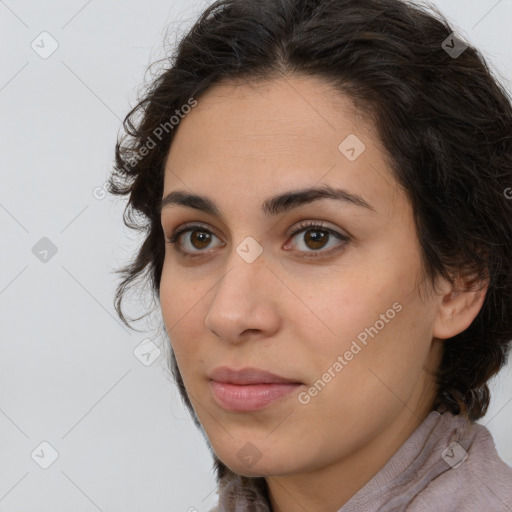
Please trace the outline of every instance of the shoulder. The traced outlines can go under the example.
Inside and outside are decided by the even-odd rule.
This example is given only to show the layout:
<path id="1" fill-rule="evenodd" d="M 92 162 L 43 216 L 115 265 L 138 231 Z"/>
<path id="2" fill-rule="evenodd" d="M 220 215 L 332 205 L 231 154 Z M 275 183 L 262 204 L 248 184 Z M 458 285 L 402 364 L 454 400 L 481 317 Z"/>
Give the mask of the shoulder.
<path id="1" fill-rule="evenodd" d="M 512 508 L 512 468 L 503 461 L 497 452 L 495 444 L 491 434 L 485 426 L 475 423 L 469 423 L 462 439 L 458 442 L 454 442 L 445 448 L 441 454 L 443 462 L 447 464 L 447 469 L 431 480 L 410 504 L 407 510 L 411 512 L 427 512 L 432 510 L 432 503 L 436 503 L 436 512 L 480 512 L 484 510 L 491 510 L 495 512 L 510 512 Z"/>

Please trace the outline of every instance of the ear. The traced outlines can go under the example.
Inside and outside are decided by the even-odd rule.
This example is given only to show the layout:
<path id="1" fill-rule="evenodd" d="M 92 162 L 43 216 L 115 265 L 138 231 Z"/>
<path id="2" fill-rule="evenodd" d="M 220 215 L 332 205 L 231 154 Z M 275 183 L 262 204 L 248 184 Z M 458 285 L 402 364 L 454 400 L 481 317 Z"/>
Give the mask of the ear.
<path id="1" fill-rule="evenodd" d="M 438 309 L 433 327 L 433 336 L 439 339 L 445 339 L 450 338 L 462 332 L 468 328 L 476 317 L 481 309 L 485 298 L 488 287 L 488 280 L 479 280 L 472 276 L 465 279 L 461 278 L 457 278 L 452 285 L 448 280 L 444 280 L 441 286 L 443 291 L 439 297 Z"/>

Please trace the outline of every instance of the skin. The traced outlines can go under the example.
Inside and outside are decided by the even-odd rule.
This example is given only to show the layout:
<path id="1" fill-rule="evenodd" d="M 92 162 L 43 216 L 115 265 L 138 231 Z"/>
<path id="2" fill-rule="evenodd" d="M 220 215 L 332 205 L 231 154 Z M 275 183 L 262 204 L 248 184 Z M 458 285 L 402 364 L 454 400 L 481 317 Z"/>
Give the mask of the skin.
<path id="1" fill-rule="evenodd" d="M 467 328 L 482 306 L 486 288 L 455 292 L 448 282 L 440 279 L 435 291 L 422 277 L 420 250 L 409 200 L 392 175 L 371 123 L 364 120 L 347 98 L 318 79 L 289 76 L 253 85 L 228 83 L 210 89 L 180 123 L 165 164 L 164 196 L 177 189 L 209 196 L 223 212 L 223 220 L 191 208 L 171 205 L 162 212 L 162 227 L 167 240 L 184 223 L 199 222 L 204 228 L 181 235 L 181 249 L 203 256 L 191 260 L 179 255 L 174 244 L 167 243 L 161 282 L 160 300 L 164 322 L 191 402 L 216 454 L 231 470 L 242 475 L 266 477 L 273 510 L 332 512 L 339 509 L 383 467 L 432 409 L 436 386 L 430 374 L 439 364 L 444 341 Z M 228 412 L 214 402 L 209 386 L 208 372 L 221 365 L 239 368 L 252 365 L 304 383 L 294 393 L 257 412 Z M 375 211 L 346 202 L 324 199 L 268 219 L 260 210 L 265 199 L 280 192 L 321 184 L 343 188 L 364 198 Z M 307 392 L 350 347 L 358 334 L 376 323 L 397 302 L 403 307 L 361 349 L 307 404 L 299 403 L 299 393 Z M 292 237 L 288 235 L 300 221 L 316 221 L 351 238 L 345 243 L 332 235 L 320 245 L 307 240 L 319 230 L 310 227 Z M 350 134 L 355 134 L 367 147 L 355 161 L 348 160 L 337 147 Z M 256 240 L 264 251 L 250 264 L 235 250 L 247 236 Z M 237 454 L 249 441 L 257 448 L 260 459 L 250 466 Z M 306 254 L 326 252 L 337 246 L 341 249 L 328 256 L 307 259 Z M 206 227 L 211 234 L 208 243 L 196 238 Z"/>

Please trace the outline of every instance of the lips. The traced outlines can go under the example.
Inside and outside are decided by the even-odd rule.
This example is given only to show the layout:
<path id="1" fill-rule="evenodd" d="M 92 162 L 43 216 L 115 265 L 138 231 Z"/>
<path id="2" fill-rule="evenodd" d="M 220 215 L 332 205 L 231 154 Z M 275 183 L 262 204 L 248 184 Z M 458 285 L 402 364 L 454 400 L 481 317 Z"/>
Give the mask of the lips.
<path id="1" fill-rule="evenodd" d="M 209 378 L 213 381 L 232 384 L 241 385 L 270 384 L 302 384 L 302 383 L 294 379 L 284 377 L 265 370 L 249 367 L 237 370 L 224 366 L 222 367 L 218 367 L 209 374 Z"/>
<path id="2" fill-rule="evenodd" d="M 215 402 L 225 410 L 239 413 L 257 411 L 265 408 L 290 396 L 295 391 L 302 386 L 301 382 L 275 374 L 269 371 L 248 367 L 238 370 L 223 366 L 215 369 L 209 376 L 210 380 L 209 385 Z"/>

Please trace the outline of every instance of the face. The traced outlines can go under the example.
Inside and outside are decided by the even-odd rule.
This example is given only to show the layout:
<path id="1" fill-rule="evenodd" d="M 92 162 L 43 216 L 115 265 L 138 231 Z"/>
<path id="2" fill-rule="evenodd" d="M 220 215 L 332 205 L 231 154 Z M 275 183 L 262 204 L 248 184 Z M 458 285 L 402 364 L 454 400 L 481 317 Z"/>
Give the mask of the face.
<path id="1" fill-rule="evenodd" d="M 254 85 L 228 83 L 211 89 L 180 123 L 166 163 L 163 197 L 174 191 L 206 197 L 219 211 L 206 210 L 201 202 L 168 201 L 162 212 L 162 226 L 166 240 L 186 228 L 172 243 L 166 243 L 160 299 L 164 321 L 191 403 L 217 455 L 232 471 L 249 476 L 282 475 L 311 472 L 351 457 L 384 431 L 404 432 L 410 425 L 419 423 L 429 410 L 434 395 L 426 369 L 432 370 L 439 360 L 439 351 L 431 339 L 437 300 L 419 289 L 422 267 L 410 203 L 392 175 L 370 125 L 359 117 L 348 99 L 314 78 L 288 78 Z M 224 375 L 211 382 L 211 372 L 220 367 L 261 369 L 285 378 L 288 384 L 263 384 L 265 379 L 251 374 L 259 384 L 237 385 Z M 269 206 L 269 199 L 307 189 L 328 188 L 345 191 L 336 198 L 298 196 Z"/>

